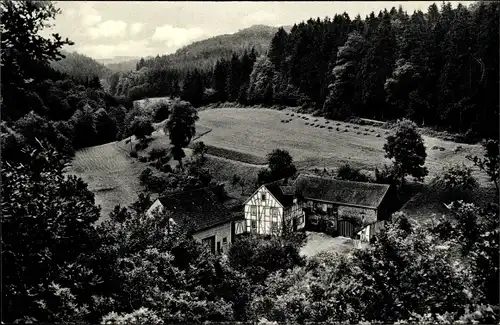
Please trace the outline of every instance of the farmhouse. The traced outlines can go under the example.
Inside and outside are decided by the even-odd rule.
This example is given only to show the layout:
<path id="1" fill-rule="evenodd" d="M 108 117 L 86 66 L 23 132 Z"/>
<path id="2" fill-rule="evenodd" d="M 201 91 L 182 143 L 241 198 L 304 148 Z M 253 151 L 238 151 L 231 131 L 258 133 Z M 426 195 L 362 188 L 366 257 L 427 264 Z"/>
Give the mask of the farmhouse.
<path id="1" fill-rule="evenodd" d="M 390 203 L 390 185 L 339 180 L 309 175 L 299 175 L 295 182 L 297 202 L 301 207 L 305 214 L 306 220 L 306 228 L 310 229 L 314 229 L 321 226 L 322 221 L 330 224 L 336 229 L 338 234 L 348 237 L 355 237 L 355 228 L 362 227 L 376 222 L 376 221 L 389 219 L 391 214 Z"/>
<path id="2" fill-rule="evenodd" d="M 221 204 L 214 193 L 214 189 L 209 187 L 195 190 L 174 193 L 158 198 L 146 212 L 147 216 L 154 216 L 155 211 L 166 213 L 169 217 L 169 224 L 174 224 L 187 229 L 191 232 L 194 238 L 199 241 L 208 245 L 213 253 L 221 253 L 226 252 L 229 246 L 234 240 L 235 236 L 243 232 L 242 223 L 235 220 L 233 215 Z"/>
<path id="3" fill-rule="evenodd" d="M 323 231 L 327 227 L 332 227 L 340 235 L 351 237 L 355 237 L 358 228 L 389 218 L 391 212 L 389 202 L 390 185 L 346 181 L 301 174 L 292 183 L 282 180 L 260 186 L 244 203 L 245 223 L 245 231 L 263 234 L 275 234 L 283 229 L 283 223 L 287 221 L 291 226 L 293 230 L 303 229 Z"/>
<path id="4" fill-rule="evenodd" d="M 303 228 L 305 224 L 305 220 L 303 214 L 298 210 L 299 206 L 294 204 L 294 200 L 295 187 L 285 180 L 278 181 L 262 185 L 244 202 L 245 226 L 246 232 L 256 233 L 265 235 L 270 234 L 281 234 L 285 222 L 289 222 L 294 230 Z"/>

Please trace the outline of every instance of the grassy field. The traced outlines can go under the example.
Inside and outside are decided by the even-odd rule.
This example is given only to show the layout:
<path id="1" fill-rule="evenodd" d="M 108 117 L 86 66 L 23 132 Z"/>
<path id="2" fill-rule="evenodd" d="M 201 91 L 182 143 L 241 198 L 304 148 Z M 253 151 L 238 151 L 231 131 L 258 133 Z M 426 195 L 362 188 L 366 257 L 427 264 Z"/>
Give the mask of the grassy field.
<path id="1" fill-rule="evenodd" d="M 233 151 L 258 157 L 263 160 L 270 151 L 277 148 L 285 149 L 289 151 L 300 170 L 316 168 L 336 168 L 345 163 L 367 170 L 373 171 L 375 167 L 379 167 L 390 161 L 384 157 L 383 145 L 386 140 L 387 130 L 371 126 L 365 126 L 335 121 L 329 121 L 323 118 L 277 110 L 263 109 L 223 108 L 219 109 L 209 109 L 199 112 L 200 124 L 213 130 L 199 139 L 207 145 L 218 148 L 222 151 Z M 461 163 L 472 164 L 465 159 L 467 154 L 482 155 L 482 148 L 478 145 L 457 144 L 452 142 L 426 136 L 423 136 L 427 150 L 426 166 L 430 170 L 428 179 L 440 173 L 447 164 Z M 475 176 L 484 183 L 485 177 L 482 173 L 476 172 Z M 238 155 L 233 155 L 233 159 L 238 159 Z M 442 151 L 435 148 L 445 148 Z M 224 154 L 224 158 L 231 155 Z"/>
<path id="2" fill-rule="evenodd" d="M 383 146 L 387 131 L 373 126 L 369 127 L 317 118 L 284 110 L 229 108 L 207 109 L 200 112 L 194 141 L 203 141 L 208 147 L 208 159 L 207 166 L 216 180 L 225 183 L 229 194 L 240 200 L 251 194 L 259 170 L 264 167 L 266 155 L 274 149 L 279 148 L 289 150 L 299 170 L 324 169 L 334 170 L 345 162 L 369 172 L 389 161 L 384 156 Z M 134 202 L 143 190 L 138 178 L 142 170 L 149 165 L 129 157 L 130 149 L 138 142 L 132 136 L 132 143 L 127 143 L 129 139 L 94 147 L 78 150 L 68 173 L 82 177 L 89 185 L 90 190 L 96 194 L 96 203 L 101 205 L 103 217 L 107 215 L 117 204 L 128 205 Z M 436 175 L 448 164 L 464 162 L 470 164 L 465 158 L 466 154 L 482 155 L 482 148 L 477 145 L 458 145 L 452 142 L 424 136 L 428 156 L 426 162 L 430 174 L 427 180 Z M 139 152 L 139 156 L 145 156 L 154 148 L 170 148 L 170 141 L 162 129 L 163 123 L 156 123 L 152 139 L 147 149 Z M 241 188 L 230 184 L 235 173 L 245 180 L 244 192 L 241 196 Z M 481 173 L 476 172 L 475 175 L 483 185 L 488 179 Z M 407 206 L 417 212 L 422 204 L 417 201 L 412 205 Z M 191 156 L 191 149 L 186 149 L 186 160 Z"/>
<path id="3" fill-rule="evenodd" d="M 89 186 L 89 188 L 95 195 L 96 204 L 101 205 L 101 215 L 106 216 L 112 211 L 115 205 L 127 206 L 137 200 L 138 194 L 142 192 L 143 188 L 139 182 L 139 175 L 146 166 L 146 164 L 141 163 L 137 160 L 129 157 L 127 152 L 121 148 L 114 142 L 98 146 L 82 149 L 77 152 L 67 173 L 75 175 L 82 178 Z"/>

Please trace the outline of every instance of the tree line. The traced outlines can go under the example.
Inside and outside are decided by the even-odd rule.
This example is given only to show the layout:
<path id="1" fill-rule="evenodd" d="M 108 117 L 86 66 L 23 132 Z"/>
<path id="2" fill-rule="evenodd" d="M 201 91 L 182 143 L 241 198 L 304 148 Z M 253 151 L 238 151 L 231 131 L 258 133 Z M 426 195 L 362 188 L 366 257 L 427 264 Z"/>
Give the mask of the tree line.
<path id="1" fill-rule="evenodd" d="M 441 8 L 432 3 L 425 12 L 418 10 L 410 15 L 400 7 L 369 14 L 363 20 L 359 15 L 352 19 L 346 13 L 323 19 L 313 19 L 294 25 L 288 33 L 281 27 L 273 38 L 267 53 L 255 59 L 250 78 L 241 84 L 231 80 L 230 93 L 220 85 L 222 80 L 227 83 L 227 76 L 223 72 L 224 60 L 219 60 L 211 69 L 185 70 L 175 86 L 163 85 L 161 95 L 178 94 L 173 88 L 193 89 L 184 93 L 184 99 L 192 101 L 196 106 L 226 100 L 249 104 L 300 106 L 332 119 L 345 119 L 353 116 L 386 120 L 409 118 L 418 124 L 466 134 L 472 139 L 480 137 L 496 138 L 498 128 L 498 57 L 499 3 L 480 1 L 467 8 L 459 3 L 455 9 L 450 3 L 443 3 Z M 236 62 L 233 54 L 231 69 L 241 64 L 241 75 L 246 75 L 245 64 Z M 148 70 L 162 70 L 155 67 L 150 64 Z M 185 78 L 187 71 L 191 71 L 190 78 Z M 163 82 L 161 78 L 150 84 Z M 135 87 L 146 84 L 139 81 Z M 201 88 L 199 79 L 204 81 Z M 201 96 L 202 88 L 206 96 Z"/>

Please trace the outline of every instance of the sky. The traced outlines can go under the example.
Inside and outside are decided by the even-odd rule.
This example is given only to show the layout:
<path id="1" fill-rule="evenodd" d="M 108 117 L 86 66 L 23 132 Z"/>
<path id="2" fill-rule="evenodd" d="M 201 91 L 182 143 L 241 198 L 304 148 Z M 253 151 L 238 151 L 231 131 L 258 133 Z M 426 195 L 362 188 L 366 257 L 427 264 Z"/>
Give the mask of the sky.
<path id="1" fill-rule="evenodd" d="M 352 19 L 358 14 L 363 18 L 373 11 L 377 13 L 385 8 L 402 6 L 409 14 L 418 9 L 426 11 L 431 2 L 425 1 L 393 2 L 337 2 L 215 2 L 119 1 L 101 1 L 97 2 L 85 1 L 62 1 L 54 4 L 62 11 L 52 23 L 53 27 L 42 31 L 46 35 L 54 31 L 76 43 L 65 50 L 78 52 L 99 59 L 104 59 L 120 56 L 143 57 L 174 53 L 178 49 L 195 41 L 209 38 L 217 35 L 234 33 L 241 29 L 258 24 L 273 26 L 281 26 L 292 25 L 311 18 L 324 18 L 347 12 Z M 460 2 L 467 6 L 473 1 L 451 1 L 454 8 Z M 437 2 L 439 8 L 441 2 Z"/>

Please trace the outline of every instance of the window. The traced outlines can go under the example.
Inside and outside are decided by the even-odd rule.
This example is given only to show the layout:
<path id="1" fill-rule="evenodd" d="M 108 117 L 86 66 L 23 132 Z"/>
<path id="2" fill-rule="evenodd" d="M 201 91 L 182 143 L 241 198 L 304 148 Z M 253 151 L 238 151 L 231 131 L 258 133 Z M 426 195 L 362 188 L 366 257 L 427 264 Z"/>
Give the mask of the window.
<path id="1" fill-rule="evenodd" d="M 220 253 L 222 252 L 221 246 L 221 242 L 219 240 L 217 243 L 217 252 Z"/>
<path id="2" fill-rule="evenodd" d="M 333 208 L 332 207 L 328 207 L 327 209 L 327 213 L 330 215 L 334 214 L 333 213 Z"/>
<path id="3" fill-rule="evenodd" d="M 250 210 L 251 216 L 256 216 L 257 214 L 257 206 L 253 205 L 250 207 Z"/>
<path id="4" fill-rule="evenodd" d="M 273 218 L 273 220 L 278 218 L 279 212 L 279 208 L 275 207 L 274 207 L 272 208 L 271 209 L 271 215 Z"/>
<path id="5" fill-rule="evenodd" d="M 266 201 L 266 193 L 262 193 L 261 197 L 262 201 Z"/>
<path id="6" fill-rule="evenodd" d="M 255 220 L 251 220 L 251 227 L 252 231 L 256 231 L 257 229 L 257 221 Z"/>
<path id="7" fill-rule="evenodd" d="M 272 226 L 272 230 L 274 231 L 278 231 L 279 230 L 278 227 L 278 222 L 274 221 L 272 221 L 272 225 L 270 226 Z"/>
<path id="8" fill-rule="evenodd" d="M 226 245 L 227 243 L 227 237 L 224 237 L 223 240 L 223 245 Z"/>

